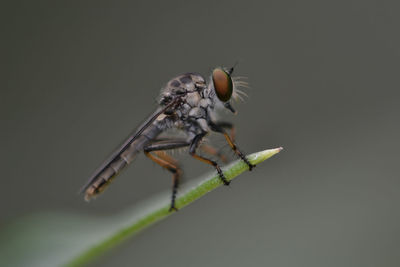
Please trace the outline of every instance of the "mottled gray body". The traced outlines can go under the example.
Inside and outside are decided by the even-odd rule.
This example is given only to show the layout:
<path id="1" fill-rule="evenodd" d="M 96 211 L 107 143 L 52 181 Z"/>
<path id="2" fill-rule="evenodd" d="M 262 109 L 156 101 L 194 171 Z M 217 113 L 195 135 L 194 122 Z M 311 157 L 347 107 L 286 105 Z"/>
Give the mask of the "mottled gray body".
<path id="1" fill-rule="evenodd" d="M 174 116 L 168 116 L 165 121 L 160 124 L 167 123 L 166 127 L 174 127 L 182 130 L 188 134 L 188 138 L 192 138 L 196 135 L 202 132 L 208 132 L 209 129 L 207 121 L 213 113 L 214 105 L 214 94 L 211 94 L 212 90 L 206 84 L 205 80 L 201 75 L 194 73 L 187 73 L 170 80 L 166 87 L 162 89 L 160 103 L 161 104 L 169 101 L 175 97 L 182 95 L 182 105 L 178 106 L 174 111 Z"/>
<path id="2" fill-rule="evenodd" d="M 145 146 L 149 145 L 153 141 L 163 132 L 168 129 L 173 128 L 179 129 L 186 133 L 188 143 L 198 134 L 209 132 L 208 120 L 213 116 L 215 100 L 215 94 L 211 83 L 207 86 L 205 80 L 201 75 L 194 73 L 187 73 L 176 77 L 168 82 L 161 92 L 159 101 L 160 107 L 138 130 L 135 134 L 130 137 L 93 175 L 87 184 L 83 189 L 87 200 L 102 191 L 109 182 L 128 164 L 132 162 L 136 155 L 144 150 Z M 170 103 L 179 97 L 180 101 L 173 105 Z"/>

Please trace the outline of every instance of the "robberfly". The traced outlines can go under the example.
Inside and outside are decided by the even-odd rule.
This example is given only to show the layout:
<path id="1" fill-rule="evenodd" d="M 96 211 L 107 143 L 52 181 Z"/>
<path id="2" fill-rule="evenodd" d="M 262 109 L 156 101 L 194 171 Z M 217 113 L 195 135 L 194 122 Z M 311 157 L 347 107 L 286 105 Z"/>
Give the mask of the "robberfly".
<path id="1" fill-rule="evenodd" d="M 229 185 L 218 163 L 203 154 L 218 155 L 217 150 L 206 144 L 201 143 L 203 138 L 210 132 L 222 133 L 233 152 L 247 164 L 250 170 L 255 166 L 250 163 L 235 143 L 233 135 L 233 124 L 223 121 L 218 121 L 216 115 L 218 110 L 225 109 L 235 113 L 231 100 L 241 97 L 242 92 L 238 88 L 247 84 L 243 81 L 231 76 L 234 68 L 227 69 L 220 67 L 214 69 L 208 82 L 204 77 L 196 73 L 186 73 L 171 79 L 161 91 L 158 101 L 159 107 L 94 173 L 82 190 L 87 200 L 102 192 L 114 177 L 126 166 L 133 161 L 137 154 L 143 151 L 145 155 L 161 166 L 172 173 L 173 181 L 170 210 L 176 210 L 175 200 L 182 172 L 177 161 L 168 154 L 168 150 L 183 148 L 188 148 L 188 153 L 195 158 L 214 167 L 217 171 L 221 180 L 225 185 Z M 184 135 L 162 137 L 162 133 L 172 129 L 180 131 Z"/>

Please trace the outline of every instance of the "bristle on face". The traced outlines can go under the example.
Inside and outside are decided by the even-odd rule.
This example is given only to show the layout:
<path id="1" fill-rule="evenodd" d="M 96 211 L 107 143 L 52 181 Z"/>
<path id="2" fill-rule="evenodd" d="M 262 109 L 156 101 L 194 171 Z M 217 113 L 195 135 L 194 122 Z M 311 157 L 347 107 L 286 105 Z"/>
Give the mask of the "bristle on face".
<path id="1" fill-rule="evenodd" d="M 240 89 L 245 88 L 247 89 L 250 88 L 248 82 L 247 82 L 242 79 L 246 79 L 246 77 L 239 76 L 237 77 L 232 77 L 233 83 L 233 92 L 232 96 L 235 101 L 238 102 L 239 100 L 243 102 L 244 102 L 244 98 L 249 96 L 242 90 Z"/>

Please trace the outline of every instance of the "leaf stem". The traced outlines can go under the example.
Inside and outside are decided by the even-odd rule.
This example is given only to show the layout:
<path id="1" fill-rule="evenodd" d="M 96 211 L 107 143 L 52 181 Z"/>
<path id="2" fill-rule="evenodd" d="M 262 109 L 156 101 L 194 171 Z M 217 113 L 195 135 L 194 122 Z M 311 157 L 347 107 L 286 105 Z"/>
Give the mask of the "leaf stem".
<path id="1" fill-rule="evenodd" d="M 117 230 L 98 244 L 84 251 L 65 266 L 81 266 L 85 265 L 108 250 L 119 244 L 129 237 L 173 214 L 175 212 L 169 212 L 169 201 L 164 201 L 159 205 L 154 205 L 141 216 L 135 219 L 126 226 L 121 229 Z M 212 190 L 223 184 L 217 175 L 214 173 L 206 178 L 202 178 L 200 183 L 196 186 L 179 194 L 176 200 L 176 206 L 179 210 L 183 208 Z M 224 168 L 224 175 L 229 182 L 249 168 L 243 161 L 238 160 Z M 283 149 L 281 148 L 276 148 L 257 152 L 247 156 L 250 163 L 256 165 L 278 153 Z"/>

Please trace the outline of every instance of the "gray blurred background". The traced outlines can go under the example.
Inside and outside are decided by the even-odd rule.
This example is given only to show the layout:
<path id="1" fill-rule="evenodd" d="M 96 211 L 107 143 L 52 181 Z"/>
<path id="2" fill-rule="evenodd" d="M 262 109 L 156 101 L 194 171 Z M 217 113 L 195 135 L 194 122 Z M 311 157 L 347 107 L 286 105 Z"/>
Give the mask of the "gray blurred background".
<path id="1" fill-rule="evenodd" d="M 193 70 L 208 76 L 214 66 L 230 66 L 239 61 L 234 74 L 247 77 L 251 87 L 247 101 L 236 105 L 238 116 L 227 115 L 237 126 L 237 142 L 244 151 L 251 152 L 281 146 L 285 148 L 283 152 L 235 180 L 230 187 L 217 190 L 113 250 L 94 265 L 99 266 L 400 266 L 399 160 L 399 76 L 400 64 L 399 5 L 394 1 L 284 1 L 273 0 L 253 3 L 246 1 L 176 1 L 108 3 L 94 2 L 90 4 L 29 1 L 23 4 L 2 4 L 0 131 L 1 150 L 0 227 L 28 214 L 57 211 L 106 217 L 111 216 L 160 191 L 170 190 L 171 175 L 141 155 L 100 198 L 88 204 L 76 193 L 103 159 L 155 108 L 159 90 L 172 76 Z M 191 159 L 184 159 L 187 179 L 201 175 L 211 168 Z"/>

